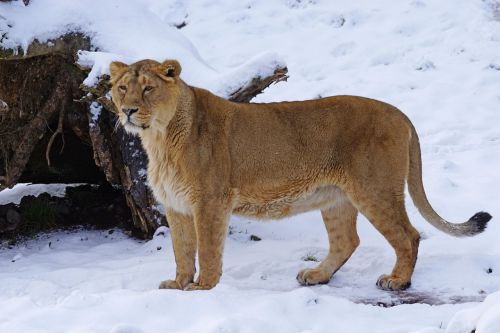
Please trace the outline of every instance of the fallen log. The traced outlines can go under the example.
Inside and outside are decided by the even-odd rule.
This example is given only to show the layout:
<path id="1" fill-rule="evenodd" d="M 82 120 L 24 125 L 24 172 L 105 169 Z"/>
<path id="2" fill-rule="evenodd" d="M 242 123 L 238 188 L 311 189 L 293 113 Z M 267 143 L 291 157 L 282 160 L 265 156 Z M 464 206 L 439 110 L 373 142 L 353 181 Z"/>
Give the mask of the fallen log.
<path id="1" fill-rule="evenodd" d="M 80 35 L 59 37 L 48 46 L 35 42 L 28 56 L 23 56 L 2 52 L 5 58 L 0 58 L 0 190 L 20 182 L 45 183 L 85 183 L 102 184 L 106 182 L 121 190 L 130 211 L 130 229 L 139 230 L 136 235 L 146 238 L 151 237 L 158 225 L 167 223 L 162 207 L 156 203 L 147 184 L 147 157 L 138 138 L 127 133 L 118 125 L 113 104 L 107 97 L 110 88 L 109 77 L 103 76 L 95 87 L 80 85 L 87 73 L 74 64 L 74 54 L 78 48 L 89 46 L 88 39 Z M 288 70 L 284 67 L 277 67 L 273 74 L 266 77 L 249 78 L 245 84 L 229 94 L 231 101 L 248 102 L 271 84 L 286 80 Z"/>

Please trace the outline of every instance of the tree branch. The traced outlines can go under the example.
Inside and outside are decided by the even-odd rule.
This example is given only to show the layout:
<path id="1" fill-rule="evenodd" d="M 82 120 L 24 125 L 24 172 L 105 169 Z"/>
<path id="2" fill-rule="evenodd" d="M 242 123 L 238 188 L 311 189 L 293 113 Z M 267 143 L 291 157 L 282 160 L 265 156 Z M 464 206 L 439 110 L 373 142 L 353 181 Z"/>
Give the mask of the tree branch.
<path id="1" fill-rule="evenodd" d="M 247 85 L 238 89 L 234 92 L 230 94 L 229 100 L 236 102 L 248 102 L 263 91 L 263 90 L 271 85 L 288 79 L 288 71 L 287 67 L 277 67 L 272 75 L 263 78 L 261 77 L 256 77 L 251 80 Z"/>
<path id="2" fill-rule="evenodd" d="M 51 166 L 50 153 L 53 143 L 57 135 L 61 134 L 62 138 L 62 143 L 63 143 L 60 151 L 60 155 L 64 149 L 65 143 L 63 130 L 63 126 L 65 113 L 65 108 L 62 108 L 59 112 L 59 116 L 57 128 L 50 138 L 50 139 L 47 145 L 46 152 L 46 158 L 47 164 L 49 167 Z"/>

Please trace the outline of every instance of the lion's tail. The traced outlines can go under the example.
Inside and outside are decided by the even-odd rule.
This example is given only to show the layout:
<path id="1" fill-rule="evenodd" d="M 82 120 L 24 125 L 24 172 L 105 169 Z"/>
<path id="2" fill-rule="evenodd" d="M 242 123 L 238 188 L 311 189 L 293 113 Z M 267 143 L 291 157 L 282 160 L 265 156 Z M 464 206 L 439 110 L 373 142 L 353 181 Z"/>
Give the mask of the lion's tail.
<path id="1" fill-rule="evenodd" d="M 489 213 L 483 212 L 477 213 L 464 223 L 451 223 L 445 220 L 438 215 L 430 204 L 426 196 L 422 181 L 422 167 L 420 146 L 418 137 L 414 127 L 410 122 L 411 132 L 409 156 L 409 172 L 407 181 L 409 192 L 415 205 L 423 217 L 431 224 L 438 229 L 448 234 L 456 237 L 473 236 L 480 233 L 485 230 L 488 222 L 492 217 Z"/>

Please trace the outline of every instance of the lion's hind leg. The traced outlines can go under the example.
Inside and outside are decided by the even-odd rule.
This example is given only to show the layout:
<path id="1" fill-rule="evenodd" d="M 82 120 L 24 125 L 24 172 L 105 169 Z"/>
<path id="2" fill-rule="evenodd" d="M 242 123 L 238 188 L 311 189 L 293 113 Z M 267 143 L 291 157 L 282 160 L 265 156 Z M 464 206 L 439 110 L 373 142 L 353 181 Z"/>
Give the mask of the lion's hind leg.
<path id="1" fill-rule="evenodd" d="M 328 234 L 329 242 L 330 246 L 328 255 L 316 268 L 310 269 L 304 269 L 299 272 L 297 276 L 298 282 L 302 285 L 311 285 L 328 283 L 335 272 L 347 261 L 359 244 L 359 238 L 357 234 L 356 227 L 357 210 L 346 197 L 343 197 L 332 207 L 321 211 L 322 215 Z"/>
<path id="2" fill-rule="evenodd" d="M 366 191 L 357 195 L 356 205 L 361 213 L 363 213 L 379 232 L 383 235 L 393 248 L 396 254 L 396 263 L 391 273 L 382 275 L 378 279 L 376 284 L 380 289 L 397 291 L 398 290 L 403 290 L 409 287 L 411 283 L 411 277 L 413 273 L 417 257 L 420 236 L 417 230 L 411 225 L 406 212 L 403 193 L 380 192 Z"/>

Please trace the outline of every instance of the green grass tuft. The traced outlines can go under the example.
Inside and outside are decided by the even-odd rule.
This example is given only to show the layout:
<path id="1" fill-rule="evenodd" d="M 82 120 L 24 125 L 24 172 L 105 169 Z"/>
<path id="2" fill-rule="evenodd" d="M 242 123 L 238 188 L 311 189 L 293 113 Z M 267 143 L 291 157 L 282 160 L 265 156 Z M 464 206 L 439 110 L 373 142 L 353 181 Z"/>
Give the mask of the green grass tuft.
<path id="1" fill-rule="evenodd" d="M 56 215 L 54 210 L 50 203 L 46 198 L 42 198 L 38 197 L 29 202 L 24 208 L 22 212 L 22 225 L 19 230 L 19 234 L 30 237 L 32 237 L 43 231 L 49 230 L 56 227 Z"/>
<path id="2" fill-rule="evenodd" d="M 317 257 L 311 254 L 309 254 L 305 256 L 301 259 L 304 261 L 312 261 L 317 262 L 319 261 Z"/>

